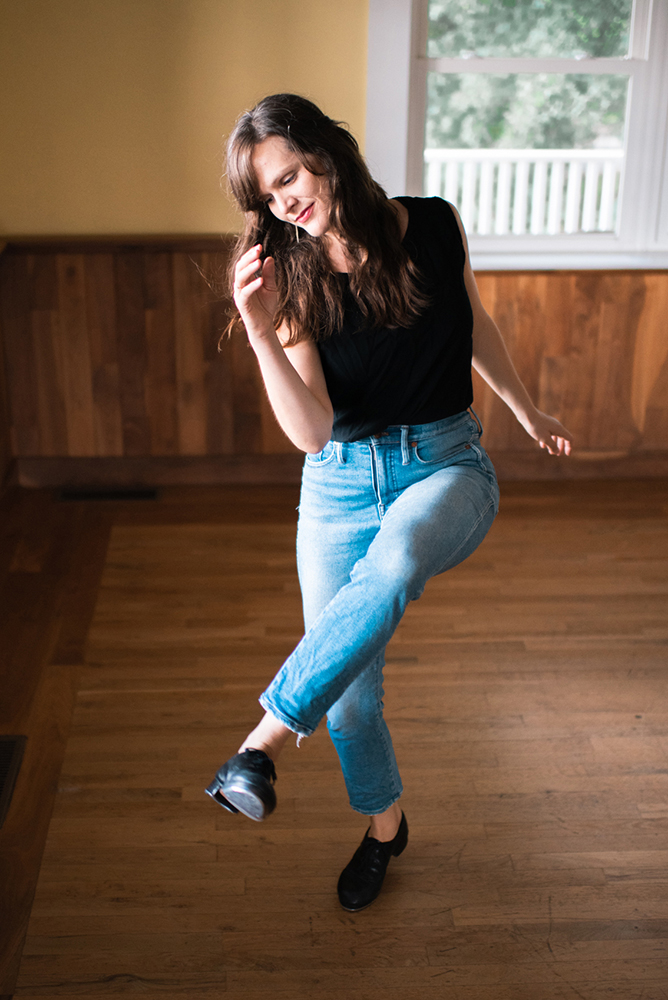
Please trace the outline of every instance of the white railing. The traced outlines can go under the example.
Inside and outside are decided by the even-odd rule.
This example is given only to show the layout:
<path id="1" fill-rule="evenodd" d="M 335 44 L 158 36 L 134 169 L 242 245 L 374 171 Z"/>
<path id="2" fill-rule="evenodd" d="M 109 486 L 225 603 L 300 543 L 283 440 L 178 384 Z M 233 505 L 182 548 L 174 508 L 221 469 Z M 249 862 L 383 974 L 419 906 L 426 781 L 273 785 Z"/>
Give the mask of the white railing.
<path id="1" fill-rule="evenodd" d="M 426 149 L 424 155 L 426 171 L 425 194 L 442 196 L 457 206 L 468 233 L 483 235 L 528 234 L 536 235 L 589 232 L 614 232 L 617 222 L 624 154 L 622 149 L 585 150 L 443 149 Z"/>

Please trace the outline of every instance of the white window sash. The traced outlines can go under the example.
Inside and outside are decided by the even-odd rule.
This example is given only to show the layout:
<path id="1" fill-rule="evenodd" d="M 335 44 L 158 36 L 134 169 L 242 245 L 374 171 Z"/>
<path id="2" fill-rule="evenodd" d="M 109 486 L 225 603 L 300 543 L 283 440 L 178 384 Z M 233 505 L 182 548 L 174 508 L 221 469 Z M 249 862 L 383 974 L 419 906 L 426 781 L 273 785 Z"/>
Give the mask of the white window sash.
<path id="1" fill-rule="evenodd" d="M 429 71 L 444 73 L 473 73 L 506 74 L 510 73 L 597 74 L 621 74 L 632 75 L 646 60 L 628 58 L 585 58 L 579 59 L 553 58 L 505 57 L 473 57 L 469 58 L 453 57 L 430 58 L 419 56 L 418 60 Z"/>

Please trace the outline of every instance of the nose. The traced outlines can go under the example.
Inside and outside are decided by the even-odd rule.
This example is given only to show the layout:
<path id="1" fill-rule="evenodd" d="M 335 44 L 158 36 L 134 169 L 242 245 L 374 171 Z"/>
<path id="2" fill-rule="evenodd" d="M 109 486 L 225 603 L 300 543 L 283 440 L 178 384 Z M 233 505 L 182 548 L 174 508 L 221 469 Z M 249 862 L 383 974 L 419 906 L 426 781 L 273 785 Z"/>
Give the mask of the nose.
<path id="1" fill-rule="evenodd" d="M 277 205 L 282 215 L 287 215 L 290 213 L 291 209 L 296 203 L 297 199 L 289 193 L 281 192 L 275 196 Z"/>

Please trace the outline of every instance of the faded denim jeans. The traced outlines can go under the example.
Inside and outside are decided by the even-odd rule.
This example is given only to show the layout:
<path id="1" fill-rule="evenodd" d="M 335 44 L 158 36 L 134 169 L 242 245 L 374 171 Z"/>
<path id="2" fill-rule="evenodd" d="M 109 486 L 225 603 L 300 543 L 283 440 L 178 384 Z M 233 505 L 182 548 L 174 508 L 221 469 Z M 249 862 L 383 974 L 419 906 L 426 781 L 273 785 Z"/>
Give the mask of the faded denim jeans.
<path id="1" fill-rule="evenodd" d="M 368 816 L 386 811 L 401 795 L 402 787 L 391 738 L 382 714 L 384 652 L 408 604 L 420 596 L 428 580 L 465 560 L 483 540 L 498 510 L 498 488 L 493 467 L 479 442 L 479 424 L 467 411 L 433 423 L 413 426 L 391 426 L 384 433 L 349 443 L 329 442 L 319 454 L 305 456 L 297 540 L 297 559 L 307 633 L 260 698 L 261 705 L 295 733 L 310 736 L 324 715 L 341 763 L 352 808 Z"/>

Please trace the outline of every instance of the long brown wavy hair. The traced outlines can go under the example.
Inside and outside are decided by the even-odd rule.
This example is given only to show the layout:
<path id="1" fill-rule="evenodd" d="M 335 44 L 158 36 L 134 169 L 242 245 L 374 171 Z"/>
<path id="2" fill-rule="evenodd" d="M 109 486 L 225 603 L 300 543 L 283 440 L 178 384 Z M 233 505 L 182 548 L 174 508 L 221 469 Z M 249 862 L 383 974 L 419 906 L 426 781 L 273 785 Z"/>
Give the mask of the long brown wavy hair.
<path id="1" fill-rule="evenodd" d="M 283 323 L 289 332 L 288 345 L 304 339 L 323 339 L 331 335 L 343 321 L 343 285 L 332 270 L 323 241 L 300 230 L 298 239 L 295 227 L 276 218 L 261 198 L 251 160 L 254 147 L 270 137 L 278 135 L 311 173 L 326 177 L 331 189 L 332 210 L 331 225 L 343 240 L 350 262 L 349 285 L 367 324 L 373 327 L 410 327 L 429 303 L 420 285 L 420 274 L 403 247 L 398 219 L 381 186 L 371 176 L 355 139 L 344 126 L 325 115 L 314 103 L 293 93 L 268 96 L 240 117 L 227 142 L 227 176 L 232 193 L 245 215 L 245 228 L 238 240 L 230 262 L 228 281 L 232 290 L 236 263 L 247 250 L 261 242 L 264 256 L 270 255 L 275 259 L 278 305 L 274 321 L 277 330 Z M 228 327 L 228 333 L 242 322 L 237 311 Z"/>

